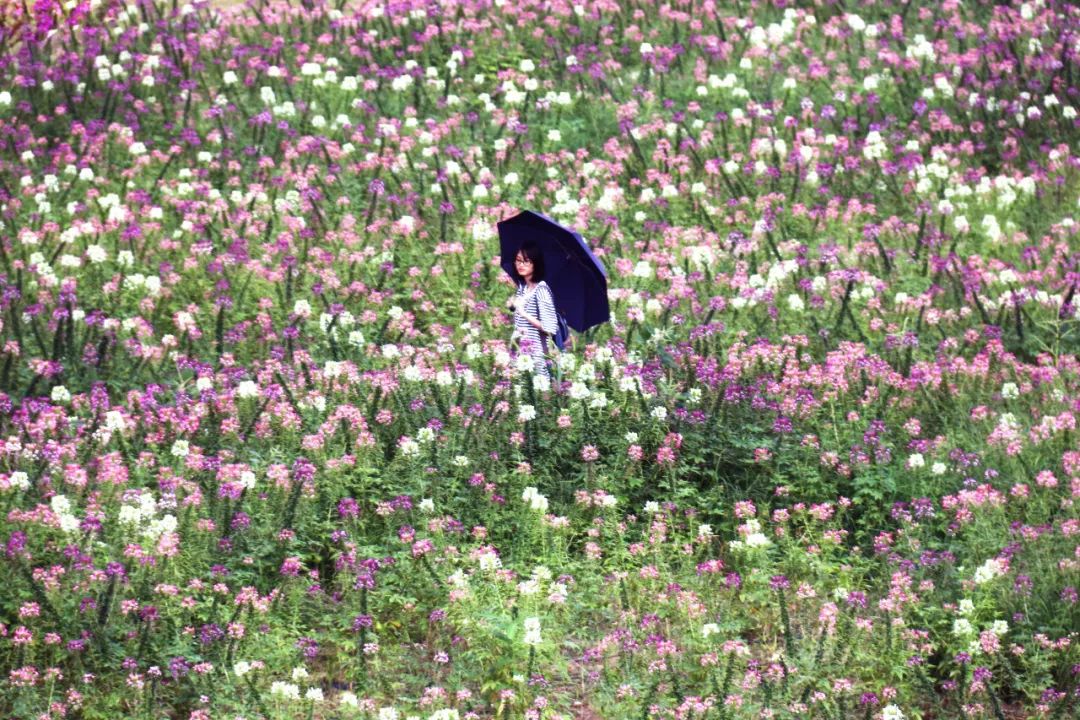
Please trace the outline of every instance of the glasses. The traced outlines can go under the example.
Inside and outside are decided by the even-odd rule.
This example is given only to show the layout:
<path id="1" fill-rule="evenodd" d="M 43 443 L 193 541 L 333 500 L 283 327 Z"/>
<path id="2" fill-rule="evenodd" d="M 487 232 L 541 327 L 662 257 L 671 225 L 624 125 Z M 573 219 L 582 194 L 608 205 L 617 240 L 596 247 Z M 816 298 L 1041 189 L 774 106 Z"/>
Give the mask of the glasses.
<path id="1" fill-rule="evenodd" d="M 525 258 L 519 258 L 514 259 L 515 265 L 532 265 L 533 261 L 529 259 Z"/>

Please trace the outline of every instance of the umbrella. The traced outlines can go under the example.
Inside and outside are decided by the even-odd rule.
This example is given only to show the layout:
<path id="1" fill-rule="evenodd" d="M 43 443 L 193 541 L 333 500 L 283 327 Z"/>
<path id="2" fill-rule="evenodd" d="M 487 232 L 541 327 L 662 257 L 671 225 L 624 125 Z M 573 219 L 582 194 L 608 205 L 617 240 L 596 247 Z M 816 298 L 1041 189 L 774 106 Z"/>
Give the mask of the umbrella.
<path id="1" fill-rule="evenodd" d="M 539 213 L 526 210 L 497 224 L 501 251 L 501 267 L 514 278 L 514 259 L 524 241 L 533 240 L 544 255 L 545 281 L 551 289 L 557 310 L 562 313 L 570 327 L 580 332 L 609 320 L 610 314 L 607 293 L 607 275 L 603 264 L 590 250 L 580 234 Z"/>

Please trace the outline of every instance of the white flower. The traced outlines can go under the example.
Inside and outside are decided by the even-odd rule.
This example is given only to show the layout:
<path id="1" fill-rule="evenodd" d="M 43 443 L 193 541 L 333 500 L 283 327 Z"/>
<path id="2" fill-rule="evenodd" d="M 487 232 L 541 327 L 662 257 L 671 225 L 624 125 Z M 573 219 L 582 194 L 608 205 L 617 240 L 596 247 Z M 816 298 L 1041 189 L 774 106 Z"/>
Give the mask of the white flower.
<path id="1" fill-rule="evenodd" d="M 666 419 L 668 415 L 667 407 L 661 406 L 656 406 L 650 413 L 653 418 L 662 421 Z"/>
<path id="2" fill-rule="evenodd" d="M 967 597 L 960 600 L 958 607 L 958 612 L 962 615 L 969 615 L 973 613 L 975 609 L 973 601 Z"/>
<path id="3" fill-rule="evenodd" d="M 938 461 L 933 464 L 931 468 L 932 474 L 936 475 L 940 475 L 944 474 L 947 470 L 947 466 L 943 462 Z"/>
<path id="4" fill-rule="evenodd" d="M 745 546 L 751 548 L 765 547 L 771 545 L 771 541 L 761 532 L 748 534 L 744 541 Z"/>
<path id="5" fill-rule="evenodd" d="M 396 709 L 392 707 L 385 707 L 379 709 L 377 716 L 377 720 L 400 720 L 400 715 Z"/>
<path id="6" fill-rule="evenodd" d="M 106 429 L 111 432 L 122 431 L 125 429 L 126 425 L 123 415 L 121 412 L 114 410 L 106 411 L 104 424 Z"/>
<path id="7" fill-rule="evenodd" d="M 884 707 L 881 714 L 882 720 L 904 720 L 905 717 L 899 707 L 894 704 L 889 704 Z"/>
<path id="8" fill-rule="evenodd" d="M 1001 388 L 1001 394 L 1003 399 L 1016 399 L 1019 395 L 1018 386 L 1012 382 L 1005 382 Z"/>
<path id="9" fill-rule="evenodd" d="M 538 646 L 541 642 L 541 626 L 539 618 L 535 617 L 529 617 L 524 620 L 524 625 L 525 633 L 523 641 L 526 645 L 533 646 Z"/>
<path id="10" fill-rule="evenodd" d="M 529 504 L 530 509 L 541 512 L 545 512 L 548 508 L 548 500 L 544 495 L 540 494 L 537 488 L 533 486 L 529 486 L 524 489 L 521 497 L 523 501 Z"/>
<path id="11" fill-rule="evenodd" d="M 715 623 L 706 623 L 702 628 L 702 637 L 707 638 L 714 634 L 718 634 L 720 630 L 719 626 Z"/>
<path id="12" fill-rule="evenodd" d="M 581 382 L 575 381 L 571 385 L 569 392 L 570 399 L 583 400 L 590 396 L 591 392 L 587 385 Z"/>
<path id="13" fill-rule="evenodd" d="M 27 472 L 17 471 L 10 474 L 8 481 L 9 487 L 21 490 L 29 490 L 30 484 Z"/>
<path id="14" fill-rule="evenodd" d="M 925 466 L 925 459 L 921 453 L 912 453 L 907 460 L 907 465 L 908 469 L 917 469 Z"/>
<path id="15" fill-rule="evenodd" d="M 259 387 L 257 383 L 251 380 L 244 380 L 237 385 L 236 392 L 237 397 L 248 399 L 257 397 L 259 394 Z"/>
<path id="16" fill-rule="evenodd" d="M 178 458 L 185 457 L 189 454 L 190 450 L 188 441 L 180 439 L 174 442 L 170 450 L 171 455 Z"/>
<path id="17" fill-rule="evenodd" d="M 478 557 L 478 566 L 481 571 L 490 571 L 498 569 L 501 567 L 501 560 L 495 552 L 491 551 L 481 553 Z M 467 586 L 467 581 L 464 582 Z"/>
<path id="18" fill-rule="evenodd" d="M 71 394 L 65 386 L 61 385 L 57 385 L 52 388 L 50 396 L 52 401 L 58 403 L 63 403 L 69 401 L 71 398 Z"/>
<path id="19" fill-rule="evenodd" d="M 279 681 L 272 682 L 270 690 L 271 695 L 279 695 L 287 699 L 298 700 L 300 696 L 299 688 L 296 684 Z"/>
<path id="20" fill-rule="evenodd" d="M 80 529 L 80 522 L 74 515 L 68 514 L 59 515 L 60 527 L 63 532 L 68 533 L 73 533 Z"/>
<path id="21" fill-rule="evenodd" d="M 519 410 L 518 421 L 521 422 L 527 422 L 533 420 L 537 417 L 536 409 L 533 405 L 525 404 L 520 406 Z"/>
<path id="22" fill-rule="evenodd" d="M 643 511 L 648 514 L 655 514 L 660 512 L 660 507 L 658 502 L 654 501 L 647 501 L 644 506 Z"/>
<path id="23" fill-rule="evenodd" d="M 235 663 L 233 669 L 234 673 L 237 677 L 241 677 L 248 673 L 252 668 L 251 664 L 246 661 L 239 661 Z"/>
<path id="24" fill-rule="evenodd" d="M 91 263 L 96 264 L 103 262 L 108 259 L 108 251 L 103 247 L 97 244 L 88 246 L 86 252 L 87 258 Z"/>
<path id="25" fill-rule="evenodd" d="M 70 501 L 63 495 L 58 495 L 53 496 L 50 500 L 50 507 L 55 514 L 60 515 L 69 513 L 71 508 Z"/>
<path id="26" fill-rule="evenodd" d="M 303 666 L 296 666 L 292 671 L 292 679 L 296 681 L 306 679 L 309 675 L 308 671 Z"/>
<path id="27" fill-rule="evenodd" d="M 251 490 L 256 486 L 257 479 L 254 473 L 250 471 L 244 471 L 240 474 L 239 484 L 246 489 Z"/>
<path id="28" fill-rule="evenodd" d="M 310 687 L 305 694 L 305 698 L 315 703 L 319 703 L 323 701 L 324 697 L 321 689 L 316 687 Z"/>
<path id="29" fill-rule="evenodd" d="M 1004 574 L 1004 570 L 1002 561 L 996 558 L 990 558 L 979 567 L 975 571 L 973 580 L 977 584 L 984 584 Z"/>
<path id="30" fill-rule="evenodd" d="M 421 500 L 418 507 L 420 511 L 426 514 L 430 514 L 435 511 L 435 507 L 433 499 L 429 498 L 425 498 Z"/>

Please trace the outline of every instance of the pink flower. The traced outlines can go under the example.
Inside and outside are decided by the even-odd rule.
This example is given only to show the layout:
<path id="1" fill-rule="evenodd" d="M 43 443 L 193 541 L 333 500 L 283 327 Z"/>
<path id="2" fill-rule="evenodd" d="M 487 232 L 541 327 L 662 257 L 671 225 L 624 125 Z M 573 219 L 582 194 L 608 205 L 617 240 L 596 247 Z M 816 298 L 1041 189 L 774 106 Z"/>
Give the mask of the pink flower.
<path id="1" fill-rule="evenodd" d="M 433 542 L 429 539 L 421 539 L 413 543 L 411 550 L 413 557 L 421 557 L 431 552 L 434 548 Z"/>
<path id="2" fill-rule="evenodd" d="M 742 519 L 755 516 L 756 514 L 756 507 L 751 500 L 735 502 L 734 511 L 737 518 Z"/>
<path id="3" fill-rule="evenodd" d="M 582 459 L 586 462 L 593 462 L 600 458 L 599 450 L 594 445 L 587 445 L 582 448 L 581 455 Z"/>
<path id="4" fill-rule="evenodd" d="M 1048 470 L 1043 470 L 1036 475 L 1036 482 L 1040 487 L 1049 488 L 1057 487 L 1058 481 L 1054 474 Z"/>
<path id="5" fill-rule="evenodd" d="M 280 569 L 280 574 L 288 576 L 298 576 L 303 568 L 300 558 L 293 556 L 286 558 L 283 562 Z"/>
<path id="6" fill-rule="evenodd" d="M 11 642 L 16 645 L 30 645 L 33 641 L 33 632 L 24 626 L 19 626 L 15 631 Z"/>

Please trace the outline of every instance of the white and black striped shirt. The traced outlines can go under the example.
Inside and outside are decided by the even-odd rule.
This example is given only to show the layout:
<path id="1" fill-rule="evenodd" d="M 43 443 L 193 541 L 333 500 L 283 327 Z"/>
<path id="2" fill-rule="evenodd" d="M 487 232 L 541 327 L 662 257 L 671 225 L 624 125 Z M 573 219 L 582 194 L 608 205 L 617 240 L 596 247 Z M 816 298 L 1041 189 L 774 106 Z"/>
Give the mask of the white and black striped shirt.
<path id="1" fill-rule="evenodd" d="M 548 285 L 541 280 L 532 291 L 521 285 L 517 286 L 515 298 L 525 298 L 525 305 L 522 310 L 524 314 L 538 320 L 543 328 L 546 337 L 542 337 L 540 331 L 527 320 L 519 314 L 515 314 L 514 319 L 515 327 L 512 339 L 518 342 L 522 351 L 533 357 L 535 372 L 544 375 L 549 375 L 545 361 L 545 354 L 549 349 L 558 328 L 558 323 L 553 296 Z"/>

